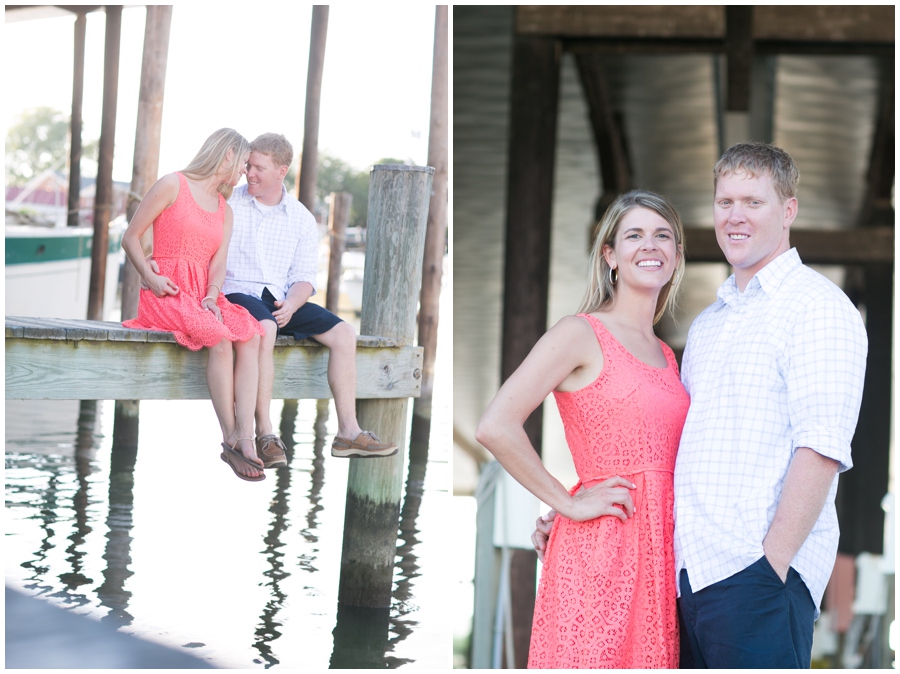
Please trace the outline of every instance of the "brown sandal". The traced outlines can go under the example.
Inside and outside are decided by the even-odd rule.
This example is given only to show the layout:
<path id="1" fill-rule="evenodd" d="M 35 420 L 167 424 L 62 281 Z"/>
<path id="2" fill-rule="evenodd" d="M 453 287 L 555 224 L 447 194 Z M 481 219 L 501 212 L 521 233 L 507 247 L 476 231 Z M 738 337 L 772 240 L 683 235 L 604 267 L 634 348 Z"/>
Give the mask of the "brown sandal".
<path id="1" fill-rule="evenodd" d="M 220 443 L 225 451 L 219 456 L 233 471 L 239 478 L 246 481 L 257 482 L 265 479 L 265 475 L 262 471 L 258 476 L 251 476 L 240 473 L 235 466 L 234 461 L 231 457 L 235 457 L 250 466 L 261 471 L 263 467 L 249 460 L 240 452 L 234 449 L 241 440 L 248 440 L 252 442 L 252 438 L 239 438 L 233 447 L 229 447 L 226 443 Z"/>

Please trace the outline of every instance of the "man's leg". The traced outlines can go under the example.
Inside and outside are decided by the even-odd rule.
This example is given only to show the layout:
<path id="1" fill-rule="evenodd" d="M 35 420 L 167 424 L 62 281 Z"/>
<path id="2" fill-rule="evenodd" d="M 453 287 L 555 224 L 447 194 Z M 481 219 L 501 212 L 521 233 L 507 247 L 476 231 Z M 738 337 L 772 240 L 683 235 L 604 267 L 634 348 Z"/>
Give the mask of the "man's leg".
<path id="1" fill-rule="evenodd" d="M 259 320 L 260 324 L 264 329 L 266 333 L 260 344 L 259 357 L 259 380 L 255 416 L 257 437 L 272 434 L 273 430 L 270 414 L 273 387 L 274 383 L 274 346 L 278 329 L 277 324 L 271 320 Z"/>
<path id="2" fill-rule="evenodd" d="M 815 606 L 803 581 L 794 569 L 789 570 L 787 582 L 783 583 L 764 557 L 746 569 L 722 581 L 696 592 L 686 594 L 683 583 L 681 602 L 682 616 L 692 636 L 689 640 L 695 666 L 714 668 L 810 668 Z"/>
<path id="3" fill-rule="evenodd" d="M 332 446 L 332 455 L 340 457 L 367 457 L 390 456 L 398 452 L 396 443 L 385 443 L 372 433 L 361 429 L 356 418 L 356 331 L 350 324 L 342 321 L 323 333 L 312 336 L 318 341 L 329 348 L 328 380 L 335 402 L 339 430 Z"/>
<path id="4" fill-rule="evenodd" d="M 316 340 L 329 348 L 329 358 L 327 377 L 334 398 L 338 421 L 338 436 L 353 440 L 363 431 L 358 424 L 356 416 L 356 331 L 350 324 L 342 321 L 323 334 L 313 336 Z"/>

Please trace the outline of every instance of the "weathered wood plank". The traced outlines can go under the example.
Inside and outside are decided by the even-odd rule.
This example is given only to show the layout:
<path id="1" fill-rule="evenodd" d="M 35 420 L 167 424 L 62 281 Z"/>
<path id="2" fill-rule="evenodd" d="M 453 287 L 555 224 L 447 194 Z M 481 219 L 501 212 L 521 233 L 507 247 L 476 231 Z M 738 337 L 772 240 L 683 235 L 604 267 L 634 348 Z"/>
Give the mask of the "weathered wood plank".
<path id="1" fill-rule="evenodd" d="M 536 35 L 568 37 L 648 38 L 723 38 L 725 30 L 723 6 L 604 6 L 600 5 L 554 6 L 523 6 L 516 8 L 516 33 L 520 35 Z"/>
<path id="2" fill-rule="evenodd" d="M 755 5 L 754 28 L 754 39 L 763 40 L 813 41 L 828 42 L 894 43 L 894 5 L 878 6 L 854 5 L 841 6 L 835 5 L 800 6 L 780 5 Z"/>
<path id="3" fill-rule="evenodd" d="M 117 323 L 21 317 L 6 317 L 6 397 L 13 399 L 205 399 L 209 397 L 205 377 L 207 354 L 205 350 L 193 352 L 178 345 L 170 333 L 126 329 Z M 357 342 L 358 398 L 395 398 L 418 397 L 421 385 L 422 347 L 403 346 L 398 339 L 360 335 Z M 276 341 L 275 356 L 276 378 L 273 394 L 275 399 L 331 398 L 327 380 L 328 349 L 312 340 L 296 341 L 289 337 L 281 337 Z"/>
<path id="4" fill-rule="evenodd" d="M 207 351 L 194 352 L 172 343 L 152 342 L 6 338 L 6 398 L 14 399 L 209 399 L 206 381 Z M 360 347 L 357 352 L 358 381 L 356 394 L 360 398 L 404 398 L 419 396 L 423 349 L 419 347 Z M 321 346 L 283 346 L 275 348 L 276 379 L 273 392 L 274 399 L 331 398 L 327 380 L 328 349 Z"/>
<path id="5" fill-rule="evenodd" d="M 726 31 L 725 6 L 717 5 L 692 6 L 549 5 L 545 6 L 517 6 L 515 34 L 564 38 L 595 38 L 611 40 L 724 40 Z M 756 40 L 793 43 L 808 43 L 864 45 L 894 45 L 894 5 L 874 6 L 806 6 L 755 5 L 752 39 Z"/>

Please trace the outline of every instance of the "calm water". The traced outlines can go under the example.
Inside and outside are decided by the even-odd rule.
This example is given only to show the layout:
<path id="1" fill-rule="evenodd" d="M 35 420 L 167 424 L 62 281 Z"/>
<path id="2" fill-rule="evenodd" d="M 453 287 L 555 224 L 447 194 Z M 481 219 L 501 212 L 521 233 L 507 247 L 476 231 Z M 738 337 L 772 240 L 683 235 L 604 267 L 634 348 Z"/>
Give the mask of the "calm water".
<path id="1" fill-rule="evenodd" d="M 440 355 L 449 349 L 449 310 L 442 325 L 436 383 L 432 435 L 428 462 L 407 472 L 390 611 L 338 612 L 338 592 L 348 460 L 330 457 L 330 444 L 337 427 L 333 404 L 300 400 L 295 415 L 279 401 L 273 402 L 273 418 L 294 453 L 289 468 L 268 472 L 264 483 L 244 483 L 219 459 L 218 426 L 209 401 L 142 401 L 137 451 L 112 451 L 113 402 L 99 402 L 94 420 L 79 413 L 79 403 L 67 401 L 6 401 L 6 583 L 10 586 L 76 612 L 111 623 L 124 632 L 181 649 L 222 668 L 449 667 L 451 656 L 448 614 L 448 547 L 441 535 L 449 523 L 449 363 Z"/>

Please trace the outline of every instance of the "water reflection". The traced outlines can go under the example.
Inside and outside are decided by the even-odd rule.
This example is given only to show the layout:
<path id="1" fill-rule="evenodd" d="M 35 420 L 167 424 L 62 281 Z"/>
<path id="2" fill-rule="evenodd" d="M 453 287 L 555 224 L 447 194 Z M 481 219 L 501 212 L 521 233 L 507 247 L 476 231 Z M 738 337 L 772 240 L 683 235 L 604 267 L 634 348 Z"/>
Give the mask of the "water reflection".
<path id="1" fill-rule="evenodd" d="M 168 631 L 147 625 L 148 588 L 156 588 L 148 574 L 146 543 L 136 556 L 135 537 L 149 539 L 149 533 L 137 535 L 135 521 L 152 517 L 156 526 L 179 526 L 155 513 L 136 512 L 135 482 L 139 448 L 120 436 L 104 446 L 101 422 L 103 403 L 79 405 L 77 419 L 52 418 L 40 432 L 29 434 L 30 422 L 12 419 L 19 411 L 45 403 L 7 401 L 7 534 L 16 545 L 7 548 L 7 559 L 26 571 L 6 575 L 33 595 L 43 595 L 129 632 L 153 635 L 166 641 Z M 302 666 L 310 632 L 333 629 L 330 667 L 395 668 L 418 661 L 398 648 L 421 628 L 415 580 L 422 576 L 417 552 L 420 528 L 419 513 L 424 493 L 425 461 L 411 461 L 402 505 L 392 608 L 376 610 L 337 606 L 336 613 L 319 613 L 308 599 L 313 593 L 336 597 L 337 587 L 323 587 L 321 568 L 332 570 L 339 564 L 340 549 L 319 545 L 324 531 L 332 538 L 341 521 L 326 512 L 325 479 L 327 464 L 329 401 L 318 402 L 313 424 L 308 414 L 300 426 L 296 403 L 285 403 L 280 428 L 291 466 L 267 472 L 267 521 L 259 527 L 260 550 L 257 587 L 264 588 L 264 604 L 242 650 L 240 644 L 188 638 L 172 629 L 171 648 L 195 647 L 208 661 L 230 667 L 237 657 L 240 667 Z M 185 561 L 185 574 L 194 576 L 204 572 L 200 559 Z M 184 554 L 185 550 L 159 550 L 159 555 Z M 145 469 L 155 457 L 147 448 Z M 299 604 L 304 612 L 298 625 L 296 609 Z M 308 491 L 298 477 L 310 478 Z M 242 576 L 245 586 L 253 584 L 252 577 Z M 52 407 L 45 417 L 60 417 Z M 311 443 L 306 437 L 310 424 L 313 430 Z M 98 452 L 102 445 L 109 449 L 108 456 Z M 183 608 L 178 603 L 170 608 L 176 613 Z M 146 499 L 137 507 L 146 512 Z"/>
<path id="2" fill-rule="evenodd" d="M 130 571 L 134 497 L 134 474 L 137 457 L 137 446 L 122 446 L 114 443 L 111 451 L 109 485 L 109 505 L 107 517 L 107 541 L 103 558 L 108 563 L 103 573 L 104 581 L 96 590 L 101 605 L 110 608 L 108 614 L 101 619 L 118 627 L 130 625 L 134 617 L 126 611 L 132 593 L 125 589 L 126 581 L 134 574 Z"/>

